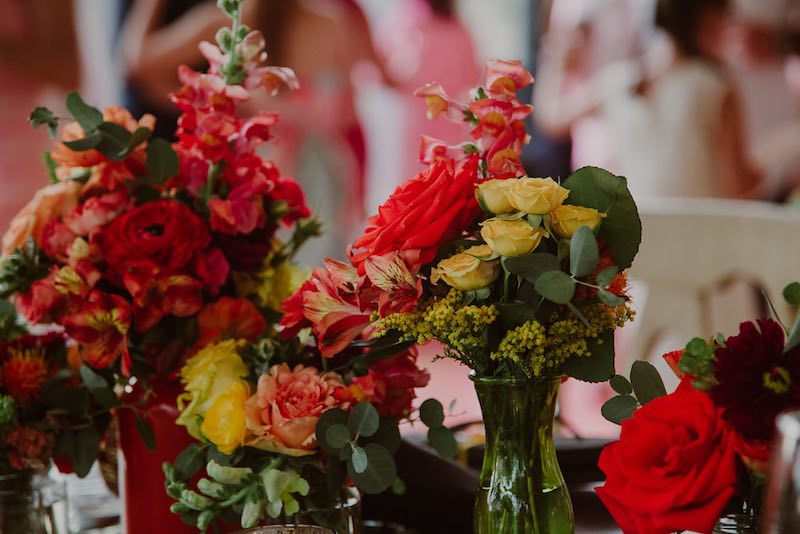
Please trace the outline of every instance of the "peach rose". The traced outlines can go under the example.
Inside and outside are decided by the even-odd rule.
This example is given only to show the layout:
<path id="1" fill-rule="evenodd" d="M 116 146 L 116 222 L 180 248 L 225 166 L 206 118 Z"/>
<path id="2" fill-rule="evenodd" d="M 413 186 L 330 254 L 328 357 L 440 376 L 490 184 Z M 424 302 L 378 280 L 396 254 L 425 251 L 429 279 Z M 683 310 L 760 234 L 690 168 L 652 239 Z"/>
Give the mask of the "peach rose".
<path id="1" fill-rule="evenodd" d="M 268 373 L 260 376 L 256 393 L 246 401 L 246 417 L 248 429 L 257 436 L 246 444 L 264 450 L 294 456 L 303 456 L 313 454 L 317 446 L 315 433 L 317 421 L 322 413 L 341 404 L 339 399 L 344 397 L 344 384 L 341 377 L 335 373 L 325 373 L 320 375 L 316 368 L 298 365 L 292 370 L 285 363 L 271 367 Z"/>
<path id="2" fill-rule="evenodd" d="M 7 231 L 2 240 L 2 255 L 6 256 L 24 245 L 31 236 L 39 245 L 45 227 L 50 220 L 62 217 L 69 213 L 76 207 L 81 191 L 81 184 L 70 180 L 49 185 L 37 191 L 33 198 L 12 220 Z"/>

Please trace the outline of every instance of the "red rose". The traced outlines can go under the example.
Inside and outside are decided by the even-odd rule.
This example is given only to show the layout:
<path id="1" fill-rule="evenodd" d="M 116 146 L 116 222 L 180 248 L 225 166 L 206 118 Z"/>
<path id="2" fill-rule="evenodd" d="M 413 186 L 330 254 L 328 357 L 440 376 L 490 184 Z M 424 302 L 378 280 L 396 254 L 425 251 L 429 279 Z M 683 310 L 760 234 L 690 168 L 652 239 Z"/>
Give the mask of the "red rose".
<path id="1" fill-rule="evenodd" d="M 443 244 L 459 235 L 477 220 L 481 212 L 475 196 L 475 181 L 477 177 L 477 159 L 473 157 L 458 163 L 454 171 L 453 161 L 437 160 L 427 170 L 400 186 L 378 210 L 378 214 L 370 218 L 369 223 L 363 235 L 356 240 L 351 251 L 351 261 L 363 275 L 363 263 L 369 256 L 380 255 L 395 251 L 420 249 L 419 265 L 425 265 L 433 260 Z"/>
<path id="2" fill-rule="evenodd" d="M 160 200 L 143 204 L 116 218 L 103 233 L 101 247 L 106 260 L 113 269 L 120 273 L 125 273 L 129 264 L 144 261 L 151 262 L 171 274 L 185 265 L 212 241 L 204 220 L 194 213 L 188 206 L 174 200 Z"/>
<path id="3" fill-rule="evenodd" d="M 737 474 L 733 435 L 708 395 L 696 390 L 684 381 L 674 393 L 654 400 L 635 412 L 631 418 L 623 421 L 620 440 L 606 447 L 601 454 L 598 465 L 607 477 L 605 485 L 595 490 L 625 533 L 665 534 L 685 530 L 710 533 L 729 499 L 736 493 Z"/>

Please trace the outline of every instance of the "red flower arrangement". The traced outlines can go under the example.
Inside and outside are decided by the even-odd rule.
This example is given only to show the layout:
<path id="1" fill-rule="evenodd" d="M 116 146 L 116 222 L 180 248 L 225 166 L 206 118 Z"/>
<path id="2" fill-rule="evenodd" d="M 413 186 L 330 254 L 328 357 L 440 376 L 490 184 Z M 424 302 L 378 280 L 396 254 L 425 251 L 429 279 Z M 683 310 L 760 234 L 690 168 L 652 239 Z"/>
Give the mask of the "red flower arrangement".
<path id="1" fill-rule="evenodd" d="M 620 440 L 608 446 L 601 455 L 599 465 L 607 477 L 605 485 L 597 489 L 598 494 L 625 533 L 660 534 L 683 530 L 711 532 L 720 517 L 726 513 L 743 514 L 757 520 L 760 510 L 760 498 L 777 417 L 783 411 L 800 409 L 800 319 L 787 332 L 777 320 L 767 318 L 741 324 L 739 334 L 726 338 L 722 334 L 711 340 L 695 338 L 682 350 L 670 352 L 664 358 L 682 382 L 674 393 L 667 395 L 654 368 L 645 362 L 635 362 L 630 382 L 618 375 L 611 383 L 620 394 L 604 404 L 603 413 L 607 418 L 622 425 Z M 793 305 L 800 303 L 800 284 L 793 283 L 784 290 L 784 297 Z"/>

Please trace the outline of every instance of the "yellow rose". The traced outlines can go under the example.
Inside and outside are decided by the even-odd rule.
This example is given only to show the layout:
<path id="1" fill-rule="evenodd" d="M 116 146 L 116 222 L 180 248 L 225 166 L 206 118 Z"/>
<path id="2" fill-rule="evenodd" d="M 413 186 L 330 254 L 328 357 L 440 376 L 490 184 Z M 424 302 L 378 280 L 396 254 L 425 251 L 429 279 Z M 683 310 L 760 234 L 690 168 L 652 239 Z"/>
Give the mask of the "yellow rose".
<path id="1" fill-rule="evenodd" d="M 440 278 L 453 288 L 463 291 L 480 289 L 489 285 L 497 279 L 500 272 L 499 260 L 483 260 L 478 258 L 487 258 L 492 256 L 493 252 L 489 246 L 485 245 L 472 247 L 459 254 L 443 260 L 432 271 L 432 280 L 435 284 Z"/>
<path id="2" fill-rule="evenodd" d="M 533 229 L 526 220 L 518 220 L 508 221 L 497 219 L 490 219 L 482 223 L 481 235 L 491 249 L 496 253 L 502 256 L 518 256 L 530 253 L 538 246 L 543 236 L 547 235 L 546 231 L 540 228 Z"/>
<path id="3" fill-rule="evenodd" d="M 563 205 L 550 213 L 551 221 L 551 225 L 555 232 L 561 237 L 570 237 L 582 226 L 587 226 L 593 231 L 597 229 L 605 215 L 592 208 L 572 205 Z"/>
<path id="4" fill-rule="evenodd" d="M 479 184 L 476 190 L 476 195 L 482 203 L 484 207 L 494 214 L 500 214 L 513 212 L 514 208 L 508 200 L 507 193 L 516 180 L 510 179 L 492 179 Z"/>
<path id="5" fill-rule="evenodd" d="M 562 187 L 551 178 L 535 178 L 523 177 L 516 180 L 511 180 L 513 183 L 507 193 L 508 200 L 515 209 L 530 214 L 544 215 L 559 207 L 569 195 L 569 190 Z"/>
<path id="6" fill-rule="evenodd" d="M 230 455 L 239 447 L 244 444 L 247 431 L 245 412 L 245 405 L 250 393 L 250 388 L 247 382 L 241 380 L 232 384 L 222 393 L 214 397 L 204 416 L 200 429 L 203 435 L 216 446 L 222 453 Z"/>
<path id="7" fill-rule="evenodd" d="M 175 422 L 186 427 L 188 432 L 196 438 L 201 439 L 200 424 L 207 411 L 218 396 L 228 391 L 231 385 L 236 384 L 249 375 L 249 370 L 238 354 L 238 349 L 245 344 L 245 340 L 228 340 L 207 346 L 187 361 L 181 371 L 181 377 L 185 392 L 178 397 L 178 407 L 182 412 Z"/>

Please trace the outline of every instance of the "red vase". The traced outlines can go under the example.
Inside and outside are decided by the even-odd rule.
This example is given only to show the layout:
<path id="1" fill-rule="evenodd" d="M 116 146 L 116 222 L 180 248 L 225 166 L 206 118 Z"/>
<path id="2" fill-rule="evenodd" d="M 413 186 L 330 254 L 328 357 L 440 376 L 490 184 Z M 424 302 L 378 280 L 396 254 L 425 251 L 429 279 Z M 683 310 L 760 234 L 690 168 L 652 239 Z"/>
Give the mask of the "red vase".
<path id="1" fill-rule="evenodd" d="M 165 532 L 172 534 L 195 533 L 195 529 L 183 523 L 178 515 L 171 513 L 170 507 L 174 500 L 166 494 L 162 466 L 164 462 L 173 463 L 179 454 L 189 445 L 195 441 L 186 431 L 184 427 L 174 424 L 179 414 L 176 404 L 177 396 L 183 391 L 179 382 L 159 379 L 149 381 L 153 391 L 146 405 L 145 412 L 154 432 L 156 449 L 150 452 L 137 432 L 135 414 L 130 410 L 122 410 L 117 415 L 119 432 L 120 468 L 120 493 L 124 505 L 122 520 L 125 534 L 153 534 Z M 142 395 L 136 389 L 131 396 Z"/>

